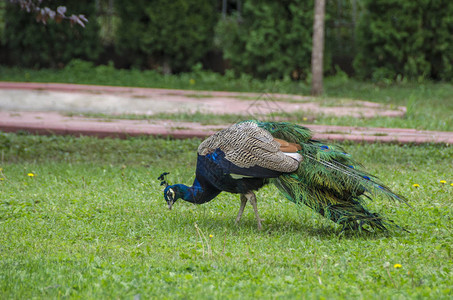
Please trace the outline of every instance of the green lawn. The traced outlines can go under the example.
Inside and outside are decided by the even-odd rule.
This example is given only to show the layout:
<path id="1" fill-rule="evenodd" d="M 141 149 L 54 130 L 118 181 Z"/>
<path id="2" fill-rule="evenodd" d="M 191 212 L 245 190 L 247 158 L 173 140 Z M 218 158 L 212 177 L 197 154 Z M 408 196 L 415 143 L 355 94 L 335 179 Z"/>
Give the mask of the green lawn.
<path id="1" fill-rule="evenodd" d="M 369 204 L 370 208 L 383 214 L 408 229 L 410 233 L 339 235 L 340 227 L 286 200 L 271 186 L 257 193 L 260 214 L 264 220 L 264 231 L 258 231 L 251 207 L 247 207 L 242 223 L 237 226 L 233 221 L 239 207 L 238 195 L 222 194 L 212 202 L 199 206 L 181 201 L 170 212 L 166 207 L 157 178 L 162 171 L 170 171 L 171 183 L 189 183 L 193 180 L 198 140 L 170 140 L 139 138 L 125 140 L 64 137 L 48 137 L 0 133 L 0 270 L 0 299 L 54 298 L 199 299 L 251 299 L 330 299 L 334 298 L 403 299 L 411 298 L 451 299 L 453 295 L 453 197 L 452 146 L 414 145 L 344 144 L 347 150 L 392 188 L 406 196 L 413 208 L 379 199 Z"/>

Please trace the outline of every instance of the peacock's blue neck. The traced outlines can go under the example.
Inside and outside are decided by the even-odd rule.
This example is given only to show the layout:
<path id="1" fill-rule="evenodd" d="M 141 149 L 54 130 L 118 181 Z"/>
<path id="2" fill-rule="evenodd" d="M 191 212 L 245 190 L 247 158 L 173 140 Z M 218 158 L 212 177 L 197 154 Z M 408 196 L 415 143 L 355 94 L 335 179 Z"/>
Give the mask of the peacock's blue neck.
<path id="1" fill-rule="evenodd" d="M 192 186 L 188 186 L 180 184 L 176 185 L 180 193 L 179 196 L 184 200 L 193 203 L 198 204 L 202 204 L 211 200 L 217 196 L 221 192 L 208 187 L 203 187 L 199 180 L 196 178 Z"/>

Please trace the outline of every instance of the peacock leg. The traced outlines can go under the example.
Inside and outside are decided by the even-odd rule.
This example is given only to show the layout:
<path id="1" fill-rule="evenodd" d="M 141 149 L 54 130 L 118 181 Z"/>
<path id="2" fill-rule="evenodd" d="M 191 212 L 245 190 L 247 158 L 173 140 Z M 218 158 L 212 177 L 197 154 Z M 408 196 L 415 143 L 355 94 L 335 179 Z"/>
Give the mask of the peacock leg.
<path id="1" fill-rule="evenodd" d="M 254 193 L 252 192 L 250 192 L 245 195 L 248 199 L 253 207 L 255 214 L 255 216 L 257 220 L 258 225 L 258 229 L 261 230 L 262 228 L 261 220 L 258 213 L 256 197 Z"/>
<path id="2" fill-rule="evenodd" d="M 238 215 L 236 219 L 236 223 L 240 223 L 239 222 L 241 218 L 245 207 L 248 200 L 247 199 L 245 195 L 243 194 L 241 194 L 240 197 L 241 203 Z"/>

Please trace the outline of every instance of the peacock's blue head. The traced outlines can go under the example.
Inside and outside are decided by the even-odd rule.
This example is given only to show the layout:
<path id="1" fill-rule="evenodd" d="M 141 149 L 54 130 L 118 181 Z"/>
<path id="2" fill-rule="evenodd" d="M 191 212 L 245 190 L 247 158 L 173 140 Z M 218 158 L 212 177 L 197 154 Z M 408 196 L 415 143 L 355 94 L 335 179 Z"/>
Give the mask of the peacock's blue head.
<path id="1" fill-rule="evenodd" d="M 164 190 L 164 197 L 168 205 L 168 208 L 171 209 L 173 205 L 178 199 L 183 198 L 184 194 L 184 192 L 182 188 L 184 186 L 180 184 L 175 184 L 177 185 L 168 185 Z"/>
<path id="2" fill-rule="evenodd" d="M 173 205 L 178 199 L 182 198 L 187 201 L 189 201 L 188 199 L 194 198 L 193 197 L 193 196 L 189 191 L 189 187 L 182 184 L 169 185 L 166 179 L 166 175 L 170 174 L 167 172 L 163 172 L 157 179 L 161 181 L 161 185 L 165 186 L 164 193 L 164 197 L 168 205 L 168 208 L 171 209 Z"/>

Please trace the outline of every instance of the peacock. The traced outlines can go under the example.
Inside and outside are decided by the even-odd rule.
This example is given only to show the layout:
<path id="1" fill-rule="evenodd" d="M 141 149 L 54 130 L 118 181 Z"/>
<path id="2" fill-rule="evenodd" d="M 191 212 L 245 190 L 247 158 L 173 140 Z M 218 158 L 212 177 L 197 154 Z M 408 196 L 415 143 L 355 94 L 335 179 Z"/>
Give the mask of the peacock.
<path id="1" fill-rule="evenodd" d="M 390 199 L 407 203 L 404 197 L 393 192 L 374 176 L 362 170 L 362 166 L 339 146 L 327 144 L 312 138 L 312 133 L 308 128 L 288 122 L 261 122 L 254 119 L 237 123 L 210 136 L 199 145 L 195 178 L 191 187 L 181 184 L 168 185 L 166 177 L 169 173 L 165 172 L 158 178 L 165 187 L 164 196 L 170 210 L 178 198 L 196 204 L 202 204 L 212 200 L 223 191 L 240 194 L 240 207 L 236 220 L 238 224 L 247 202 L 251 202 L 259 229 L 263 229 L 257 206 L 255 192 L 268 183 L 274 184 L 285 197 L 296 204 L 304 204 L 324 217 L 342 226 L 342 230 L 388 231 L 389 225 L 400 227 L 376 213 L 370 212 L 363 203 L 379 194 Z"/>

